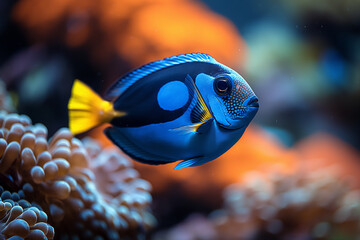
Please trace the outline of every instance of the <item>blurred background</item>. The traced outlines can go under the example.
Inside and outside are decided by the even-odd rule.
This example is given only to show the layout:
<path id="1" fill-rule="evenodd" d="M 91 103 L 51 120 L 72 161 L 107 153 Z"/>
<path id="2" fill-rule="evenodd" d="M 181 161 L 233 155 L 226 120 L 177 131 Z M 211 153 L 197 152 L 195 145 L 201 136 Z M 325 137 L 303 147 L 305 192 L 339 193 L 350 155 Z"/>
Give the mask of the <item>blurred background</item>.
<path id="1" fill-rule="evenodd" d="M 40 122 L 47 126 L 50 136 L 61 127 L 68 127 L 67 104 L 74 79 L 80 79 L 101 94 L 120 76 L 131 70 L 149 62 L 184 53 L 199 52 L 208 53 L 220 62 L 238 71 L 249 83 L 259 98 L 260 110 L 240 141 L 220 158 L 200 167 L 174 171 L 173 164 L 162 166 L 151 166 L 135 163 L 135 167 L 143 178 L 152 183 L 152 210 L 158 224 L 147 236 L 151 239 L 360 239 L 360 154 L 360 2 L 355 0 L 337 1 L 246 0 L 242 1 L 190 0 L 54 0 L 50 2 L 41 0 L 1 0 L 0 5 L 0 78 L 4 83 L 17 112 L 28 115 L 34 123 Z M 108 145 L 112 145 L 104 136 L 101 129 L 95 129 L 88 134 Z"/>

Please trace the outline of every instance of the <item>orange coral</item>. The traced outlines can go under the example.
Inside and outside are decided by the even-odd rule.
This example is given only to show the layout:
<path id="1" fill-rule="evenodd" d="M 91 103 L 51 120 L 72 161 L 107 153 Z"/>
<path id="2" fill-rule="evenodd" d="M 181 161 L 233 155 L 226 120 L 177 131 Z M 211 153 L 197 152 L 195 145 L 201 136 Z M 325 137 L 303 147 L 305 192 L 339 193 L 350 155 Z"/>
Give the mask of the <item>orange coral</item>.
<path id="1" fill-rule="evenodd" d="M 360 153 L 354 148 L 347 144 L 343 141 L 329 134 L 323 133 L 317 133 L 299 142 L 299 143 L 294 147 L 303 160 L 299 164 L 307 171 L 312 171 L 331 166 L 333 171 L 338 175 L 352 182 L 355 186 L 360 187 L 360 180 L 358 177 L 360 170 Z"/>
<path id="2" fill-rule="evenodd" d="M 187 0 L 168 1 L 162 0 L 139 0 L 135 1 L 129 0 L 119 1 L 81 0 L 77 1 L 63 0 L 53 0 L 50 7 L 48 2 L 40 0 L 23 0 L 18 2 L 13 12 L 14 19 L 24 26 L 33 40 L 44 42 L 59 42 L 70 47 L 86 47 L 90 52 L 92 59 L 97 63 L 108 65 L 115 57 L 123 59 L 133 67 L 166 57 L 183 53 L 196 52 L 202 52 L 210 54 L 224 64 L 237 68 L 243 57 L 245 49 L 245 45 L 234 26 L 224 18 L 212 12 L 200 3 Z"/>
<path id="3" fill-rule="evenodd" d="M 186 1 L 170 1 L 162 4 L 154 4 L 142 9 L 138 11 L 138 17 L 133 20 L 125 37 L 126 41 L 118 42 L 116 49 L 133 62 L 142 59 L 147 62 L 173 55 L 190 52 L 204 52 L 214 56 L 217 60 L 235 68 L 241 57 L 239 50 L 243 50 L 244 46 L 235 28 L 231 25 L 223 18 L 208 11 L 202 4 Z M 136 51 L 133 49 L 141 49 Z"/>

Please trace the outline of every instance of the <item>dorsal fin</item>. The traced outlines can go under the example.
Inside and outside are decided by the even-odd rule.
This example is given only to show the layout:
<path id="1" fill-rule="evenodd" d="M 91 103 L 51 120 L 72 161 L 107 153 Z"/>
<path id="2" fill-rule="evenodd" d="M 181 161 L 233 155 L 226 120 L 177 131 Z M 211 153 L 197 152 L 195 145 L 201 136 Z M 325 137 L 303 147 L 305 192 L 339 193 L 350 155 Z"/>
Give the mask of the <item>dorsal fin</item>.
<path id="1" fill-rule="evenodd" d="M 150 74 L 165 68 L 185 63 L 196 62 L 205 62 L 217 64 L 218 63 L 214 58 L 209 55 L 202 53 L 193 53 L 189 54 L 174 56 L 150 63 L 143 66 L 130 72 L 118 80 L 110 87 L 105 96 L 108 101 L 112 100 L 128 89 L 130 86 L 139 80 Z"/>

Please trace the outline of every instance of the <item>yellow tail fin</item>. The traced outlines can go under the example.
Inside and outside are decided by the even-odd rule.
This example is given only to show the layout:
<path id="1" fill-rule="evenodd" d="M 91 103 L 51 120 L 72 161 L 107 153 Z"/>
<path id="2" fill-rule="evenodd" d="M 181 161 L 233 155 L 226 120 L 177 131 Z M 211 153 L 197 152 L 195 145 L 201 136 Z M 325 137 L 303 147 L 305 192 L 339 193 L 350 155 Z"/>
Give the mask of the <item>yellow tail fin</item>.
<path id="1" fill-rule="evenodd" d="M 69 116 L 69 127 L 72 133 L 75 134 L 81 133 L 91 129 L 104 123 L 110 122 L 113 118 L 118 117 L 124 116 L 126 113 L 114 110 L 112 103 L 104 100 L 88 86 L 79 80 L 75 80 L 73 86 L 72 90 L 72 94 L 68 104 Z"/>

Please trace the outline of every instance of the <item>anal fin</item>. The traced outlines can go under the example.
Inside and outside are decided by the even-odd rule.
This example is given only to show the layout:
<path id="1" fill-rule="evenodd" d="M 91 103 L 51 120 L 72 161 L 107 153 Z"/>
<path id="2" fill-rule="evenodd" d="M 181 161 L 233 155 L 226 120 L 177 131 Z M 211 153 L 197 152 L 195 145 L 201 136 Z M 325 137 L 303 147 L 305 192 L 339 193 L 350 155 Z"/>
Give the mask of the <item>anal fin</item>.
<path id="1" fill-rule="evenodd" d="M 162 157 L 155 154 L 150 153 L 142 149 L 138 146 L 131 142 L 120 130 L 115 127 L 109 127 L 104 130 L 104 131 L 107 137 L 115 144 L 124 152 L 130 157 L 136 161 L 148 164 L 156 165 L 169 163 L 174 161 L 174 160 Z"/>

